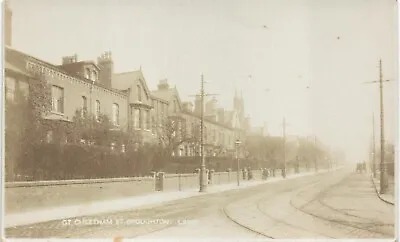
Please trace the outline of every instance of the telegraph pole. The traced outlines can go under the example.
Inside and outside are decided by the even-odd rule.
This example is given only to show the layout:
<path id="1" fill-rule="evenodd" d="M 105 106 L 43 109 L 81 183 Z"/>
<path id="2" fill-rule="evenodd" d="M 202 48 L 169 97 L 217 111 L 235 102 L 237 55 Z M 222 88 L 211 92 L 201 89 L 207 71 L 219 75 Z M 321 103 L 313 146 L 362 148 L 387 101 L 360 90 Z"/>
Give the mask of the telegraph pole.
<path id="1" fill-rule="evenodd" d="M 381 146 L 381 156 L 380 169 L 381 173 L 380 178 L 380 193 L 382 194 L 386 192 L 387 185 L 386 172 L 386 167 L 384 158 L 385 153 L 385 149 L 384 128 L 384 113 L 383 96 L 383 92 L 382 67 L 382 63 L 381 59 L 379 63 L 380 73 L 379 87 L 380 89 L 380 116 Z"/>
<path id="2" fill-rule="evenodd" d="M 373 113 L 372 120 L 373 131 L 372 140 L 373 138 L 372 143 L 372 159 L 373 165 L 372 163 L 373 174 L 374 179 L 376 176 L 376 163 L 375 159 L 376 155 L 375 154 L 376 150 L 375 143 L 375 126 L 374 115 Z"/>
<path id="3" fill-rule="evenodd" d="M 379 86 L 380 114 L 380 193 L 382 194 L 386 192 L 387 186 L 386 167 L 384 159 L 385 157 L 385 149 L 384 128 L 384 113 L 383 92 L 383 82 L 388 82 L 391 80 L 383 80 L 382 67 L 382 61 L 380 58 L 379 63 L 379 81 L 366 82 L 364 83 L 377 83 L 379 82 Z"/>
<path id="4" fill-rule="evenodd" d="M 200 192 L 205 192 L 207 187 L 206 180 L 206 171 L 205 164 L 204 145 L 204 78 L 202 73 L 201 78 L 201 88 L 200 92 L 201 102 L 201 119 L 200 128 L 201 140 L 200 138 L 201 145 L 200 143 L 201 151 L 201 160 L 200 179 Z"/>
<path id="5" fill-rule="evenodd" d="M 207 177 L 205 159 L 204 144 L 205 146 L 204 133 L 204 97 L 207 96 L 215 96 L 219 94 L 205 94 L 204 87 L 204 82 L 205 84 L 203 73 L 201 76 L 201 84 L 200 95 L 193 95 L 196 97 L 200 96 L 201 100 L 200 99 L 201 104 L 200 113 L 200 153 L 201 158 L 200 177 L 200 185 L 199 192 L 206 192 L 207 190 Z"/>

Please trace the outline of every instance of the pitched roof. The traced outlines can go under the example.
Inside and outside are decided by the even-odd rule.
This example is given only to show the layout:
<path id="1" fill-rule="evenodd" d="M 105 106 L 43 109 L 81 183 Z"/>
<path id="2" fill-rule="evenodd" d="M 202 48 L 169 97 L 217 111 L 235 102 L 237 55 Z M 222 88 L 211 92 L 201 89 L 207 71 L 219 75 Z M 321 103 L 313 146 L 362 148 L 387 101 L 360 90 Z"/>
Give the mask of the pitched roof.
<path id="1" fill-rule="evenodd" d="M 89 83 L 102 88 L 108 90 L 112 91 L 116 93 L 121 93 L 118 89 L 109 88 L 99 82 L 94 82 L 94 83 L 90 80 L 86 78 L 66 71 L 58 66 L 32 56 L 28 54 L 12 48 L 7 46 L 5 46 L 5 56 L 6 60 L 8 58 L 12 59 L 18 55 L 18 59 L 23 58 L 24 62 L 29 61 L 31 61 L 42 66 L 53 70 L 58 72 L 75 78 L 87 83 Z"/>
<path id="2" fill-rule="evenodd" d="M 135 81 L 139 80 L 144 88 L 147 94 L 150 94 L 148 87 L 142 72 L 141 70 L 136 70 L 136 71 L 117 73 L 113 74 L 112 81 L 112 87 L 121 90 L 125 90 L 132 87 L 134 85 L 134 81 Z"/>
<path id="3" fill-rule="evenodd" d="M 173 97 L 174 96 L 176 96 L 178 101 L 178 104 L 181 108 L 182 106 L 182 102 L 179 96 L 179 92 L 177 91 L 176 87 L 172 88 L 157 90 L 151 91 L 151 95 L 155 96 L 156 97 L 165 100 L 169 102 Z"/>

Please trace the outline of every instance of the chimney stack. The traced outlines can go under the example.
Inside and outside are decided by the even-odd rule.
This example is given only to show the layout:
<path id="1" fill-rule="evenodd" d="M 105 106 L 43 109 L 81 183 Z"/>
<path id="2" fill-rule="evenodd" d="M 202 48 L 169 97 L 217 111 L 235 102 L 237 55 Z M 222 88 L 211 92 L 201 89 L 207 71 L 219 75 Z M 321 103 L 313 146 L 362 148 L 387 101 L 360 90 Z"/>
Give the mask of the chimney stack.
<path id="1" fill-rule="evenodd" d="M 7 46 L 12 46 L 12 11 L 9 6 L 9 1 L 6 0 L 4 3 L 4 26 L 3 24 L 4 30 L 4 44 Z"/>
<path id="2" fill-rule="evenodd" d="M 162 79 L 164 80 L 160 80 L 158 86 L 158 90 L 168 90 L 169 88 L 168 80 L 166 79 Z"/>
<path id="3" fill-rule="evenodd" d="M 100 68 L 99 78 L 99 82 L 110 89 L 112 86 L 112 78 L 114 70 L 114 64 L 112 59 L 112 55 L 111 51 L 109 51 L 102 53 L 97 59 L 99 68 Z"/>
<path id="4" fill-rule="evenodd" d="M 75 54 L 71 56 L 66 56 L 62 57 L 62 65 L 68 65 L 66 64 L 76 63 L 78 59 L 78 58 L 77 54 Z"/>

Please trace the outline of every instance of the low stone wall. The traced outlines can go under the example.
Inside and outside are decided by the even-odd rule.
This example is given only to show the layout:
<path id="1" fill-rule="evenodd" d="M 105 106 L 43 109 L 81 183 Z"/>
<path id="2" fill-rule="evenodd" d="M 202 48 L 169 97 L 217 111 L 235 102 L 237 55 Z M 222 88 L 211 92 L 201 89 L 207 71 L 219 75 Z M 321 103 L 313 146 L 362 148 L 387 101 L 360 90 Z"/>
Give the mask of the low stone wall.
<path id="1" fill-rule="evenodd" d="M 74 205 L 82 203 L 89 203 L 94 201 L 109 200 L 148 194 L 156 191 L 156 183 L 157 179 L 154 177 L 132 177 L 128 178 L 96 179 L 73 180 L 55 181 L 19 182 L 6 183 L 5 196 L 5 210 L 6 214 L 23 212 L 52 207 Z M 199 173 L 188 173 L 186 174 L 165 174 L 163 184 L 163 191 L 177 191 L 182 190 L 195 189 L 199 187 Z M 230 172 L 217 172 L 213 173 L 212 183 L 208 186 L 232 183 L 237 183 L 237 174 L 234 170 Z M 262 175 L 261 170 L 253 170 L 253 180 L 262 180 Z M 276 176 L 281 176 L 281 172 L 277 169 Z M 239 180 L 243 181 L 243 175 L 241 171 Z M 295 173 L 291 169 L 287 174 L 288 175 Z M 300 172 L 305 170 L 301 168 Z"/>
<path id="2" fill-rule="evenodd" d="M 82 203 L 88 203 L 95 201 L 135 196 L 153 192 L 155 184 L 153 177 L 143 177 L 139 178 L 108 179 L 84 180 L 40 182 L 6 183 L 5 196 L 5 213 L 11 213 L 29 211 L 49 207 L 70 205 Z"/>

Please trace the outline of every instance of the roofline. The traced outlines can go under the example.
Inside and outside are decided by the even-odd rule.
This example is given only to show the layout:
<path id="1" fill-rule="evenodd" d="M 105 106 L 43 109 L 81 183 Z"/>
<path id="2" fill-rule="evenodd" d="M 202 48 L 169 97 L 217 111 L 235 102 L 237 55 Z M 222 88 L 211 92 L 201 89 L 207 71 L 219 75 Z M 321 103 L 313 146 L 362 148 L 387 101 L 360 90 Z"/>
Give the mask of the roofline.
<path id="1" fill-rule="evenodd" d="M 219 126 L 227 129 L 234 130 L 235 128 L 227 126 L 227 125 L 207 119 L 204 119 L 205 122 L 208 122 Z M 201 118 L 200 115 L 194 114 L 196 113 L 189 112 L 185 110 L 183 110 L 182 113 L 185 114 L 189 115 L 193 117 L 199 118 L 199 119 Z"/>
<path id="2" fill-rule="evenodd" d="M 151 96 L 150 94 L 151 99 L 155 99 L 163 102 L 169 104 L 169 101 L 166 100 L 162 98 L 155 96 L 151 94 Z"/>
<path id="3" fill-rule="evenodd" d="M 57 66 L 45 61 L 33 56 L 10 47 L 5 46 L 7 50 L 8 49 L 11 49 L 9 50 L 15 51 L 29 58 L 28 60 L 36 62 L 39 64 L 47 66 L 49 68 L 51 68 L 61 73 L 78 79 L 98 87 L 117 93 L 123 95 L 127 95 L 127 94 L 120 91 L 121 90 L 106 87 L 103 85 L 99 85 L 99 83 L 97 82 L 93 82 L 93 81 L 83 77 L 75 74 L 75 75 L 68 72 Z"/>
<path id="4" fill-rule="evenodd" d="M 100 72 L 100 67 L 97 65 L 95 61 L 85 60 L 87 61 L 80 61 L 69 63 L 64 64 L 60 65 L 57 65 L 57 67 L 61 67 L 62 68 L 64 66 L 72 65 L 77 64 L 89 64 L 94 65 Z"/>
<path id="5" fill-rule="evenodd" d="M 179 101 L 178 104 L 179 102 L 179 106 L 182 110 L 183 108 L 183 104 L 182 100 L 179 95 L 179 93 L 176 87 L 175 85 L 175 87 L 166 89 L 164 90 L 157 90 L 159 89 L 151 91 L 152 95 L 155 96 L 154 94 L 157 92 L 170 91 L 175 91 L 177 95 L 176 96 Z"/>

